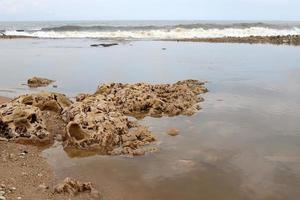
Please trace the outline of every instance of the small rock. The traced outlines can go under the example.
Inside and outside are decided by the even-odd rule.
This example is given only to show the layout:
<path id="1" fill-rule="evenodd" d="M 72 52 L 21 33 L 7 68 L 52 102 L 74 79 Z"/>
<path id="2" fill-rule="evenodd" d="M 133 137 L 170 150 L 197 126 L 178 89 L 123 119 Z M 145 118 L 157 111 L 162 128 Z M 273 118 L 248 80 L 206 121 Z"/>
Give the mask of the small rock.
<path id="1" fill-rule="evenodd" d="M 29 175 L 25 172 L 22 172 L 23 177 L 24 176 L 25 176 Z"/>
<path id="2" fill-rule="evenodd" d="M 63 141 L 62 135 L 56 135 L 55 138 L 57 141 Z"/>
<path id="3" fill-rule="evenodd" d="M 0 200 L 6 200 L 6 198 L 5 197 L 0 195 Z"/>
<path id="4" fill-rule="evenodd" d="M 171 136 L 175 136 L 179 135 L 179 130 L 175 128 L 172 128 L 168 130 L 167 133 L 167 134 Z"/>
<path id="5" fill-rule="evenodd" d="M 25 154 L 28 154 L 28 151 L 27 150 L 23 150 L 24 155 Z"/>
<path id="6" fill-rule="evenodd" d="M 38 186 L 38 188 L 42 190 L 46 190 L 49 189 L 49 186 L 46 186 L 44 183 Z"/>
<path id="7" fill-rule="evenodd" d="M 21 200 L 23 198 L 21 197 L 17 197 L 18 200 Z"/>
<path id="8" fill-rule="evenodd" d="M 89 46 L 93 47 L 97 47 L 100 46 L 105 47 L 109 47 L 114 46 L 119 44 L 115 43 L 106 43 L 108 44 L 104 43 L 102 44 L 93 44 Z"/>
<path id="9" fill-rule="evenodd" d="M 7 142 L 8 140 L 8 139 L 1 137 L 0 136 L 0 141 L 2 141 Z"/>
<path id="10" fill-rule="evenodd" d="M 145 150 L 141 149 L 135 149 L 137 150 L 133 150 L 133 155 L 140 156 L 145 155 Z"/>
<path id="11" fill-rule="evenodd" d="M 49 85 L 54 82 L 56 81 L 44 78 L 38 77 L 34 77 L 29 79 L 28 78 L 27 85 L 31 88 L 44 87 Z"/>

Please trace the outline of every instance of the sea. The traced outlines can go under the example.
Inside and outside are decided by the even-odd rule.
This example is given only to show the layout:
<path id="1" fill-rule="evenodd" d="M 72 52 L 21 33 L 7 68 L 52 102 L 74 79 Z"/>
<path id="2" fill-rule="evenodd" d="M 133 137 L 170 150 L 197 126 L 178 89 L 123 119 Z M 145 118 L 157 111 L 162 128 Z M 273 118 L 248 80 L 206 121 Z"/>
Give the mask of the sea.
<path id="1" fill-rule="evenodd" d="M 242 37 L 255 36 L 300 35 L 300 21 L 53 21 L 5 22 L 1 21 L 0 24 L 0 32 L 8 35 L 29 36 L 41 38 L 94 38 L 109 39 L 132 40 L 155 40 L 178 39 L 209 38 L 224 37 Z"/>

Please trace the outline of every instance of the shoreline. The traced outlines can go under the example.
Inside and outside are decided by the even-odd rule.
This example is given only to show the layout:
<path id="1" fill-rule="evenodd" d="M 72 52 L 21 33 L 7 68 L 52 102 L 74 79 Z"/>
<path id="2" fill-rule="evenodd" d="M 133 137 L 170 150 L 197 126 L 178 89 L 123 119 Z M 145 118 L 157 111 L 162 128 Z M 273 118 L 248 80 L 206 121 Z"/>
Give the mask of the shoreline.
<path id="1" fill-rule="evenodd" d="M 23 36 L 11 35 L 0 35 L 0 39 L 32 39 L 33 38 L 38 39 L 38 37 L 27 36 Z"/>
<path id="2" fill-rule="evenodd" d="M 205 38 L 193 38 L 171 39 L 153 39 L 153 41 L 165 41 L 186 42 L 199 42 L 218 43 L 235 43 L 256 44 L 265 44 L 286 45 L 292 45 L 296 46 L 300 45 L 300 35 L 291 35 L 283 36 L 277 35 L 279 36 L 259 36 L 237 37 L 227 37 Z M 86 38 L 42 38 L 30 36 L 5 35 L 0 35 L 0 40 L 3 39 L 88 39 Z M 107 38 L 107 40 L 112 40 L 115 38 Z M 141 39 L 139 40 L 132 40 L 134 41 L 138 41 L 143 40 Z M 96 38 L 88 38 L 91 39 L 98 39 Z"/>
<path id="3" fill-rule="evenodd" d="M 296 46 L 300 45 L 300 35 L 289 35 L 287 36 L 259 36 L 239 37 L 232 37 L 212 38 L 205 38 L 185 39 L 175 39 L 167 40 L 167 41 L 188 42 L 198 42 L 219 43 L 235 43 L 256 44 L 265 44 L 286 45 L 292 45 Z"/>

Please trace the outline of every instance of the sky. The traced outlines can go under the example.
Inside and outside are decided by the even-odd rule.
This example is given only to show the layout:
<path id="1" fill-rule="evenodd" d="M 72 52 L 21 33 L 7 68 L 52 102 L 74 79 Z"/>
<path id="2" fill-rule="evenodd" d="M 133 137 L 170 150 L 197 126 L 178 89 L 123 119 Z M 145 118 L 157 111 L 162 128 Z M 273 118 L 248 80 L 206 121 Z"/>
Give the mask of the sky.
<path id="1" fill-rule="evenodd" d="M 17 21 L 40 20 L 300 20 L 300 0 L 0 0 L 0 21 Z"/>

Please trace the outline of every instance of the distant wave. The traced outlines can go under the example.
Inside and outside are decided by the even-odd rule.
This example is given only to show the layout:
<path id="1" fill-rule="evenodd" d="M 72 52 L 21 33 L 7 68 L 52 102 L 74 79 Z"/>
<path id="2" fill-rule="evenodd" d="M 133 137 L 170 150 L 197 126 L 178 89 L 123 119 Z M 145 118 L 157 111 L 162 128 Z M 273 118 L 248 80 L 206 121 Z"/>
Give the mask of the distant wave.
<path id="1" fill-rule="evenodd" d="M 198 23 L 194 24 L 182 24 L 170 26 L 72 26 L 70 25 L 54 27 L 42 28 L 41 31 L 120 31 L 141 30 L 162 30 L 160 29 L 169 30 L 181 28 L 184 29 L 206 29 L 204 30 L 213 29 L 226 29 L 230 28 L 239 29 L 245 29 L 253 27 L 263 28 L 280 29 L 278 30 L 293 28 L 294 26 L 287 25 L 283 24 L 279 25 L 278 24 L 256 23 L 244 23 L 222 24 L 201 24 Z"/>
<path id="2" fill-rule="evenodd" d="M 79 26 L 69 25 L 53 27 L 42 28 L 39 30 L 25 30 L 5 31 L 4 33 L 8 35 L 28 36 L 44 38 L 84 38 L 121 39 L 152 39 L 156 40 L 163 39 L 182 39 L 205 38 L 228 37 L 242 37 L 255 36 L 300 35 L 300 25 L 277 24 L 257 23 L 250 23 L 214 24 L 201 24 L 197 23 L 195 24 L 185 24 L 162 26 L 95 26 Z"/>

